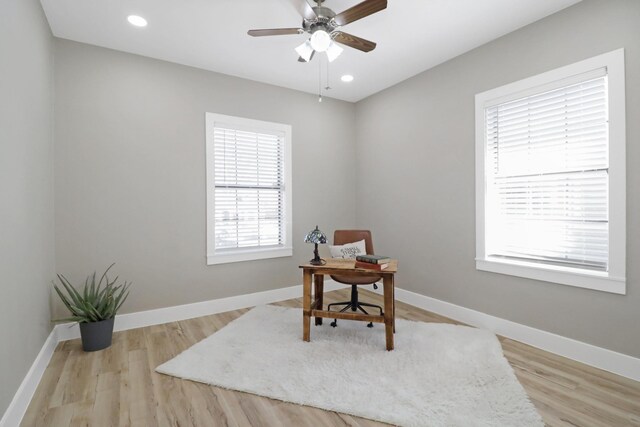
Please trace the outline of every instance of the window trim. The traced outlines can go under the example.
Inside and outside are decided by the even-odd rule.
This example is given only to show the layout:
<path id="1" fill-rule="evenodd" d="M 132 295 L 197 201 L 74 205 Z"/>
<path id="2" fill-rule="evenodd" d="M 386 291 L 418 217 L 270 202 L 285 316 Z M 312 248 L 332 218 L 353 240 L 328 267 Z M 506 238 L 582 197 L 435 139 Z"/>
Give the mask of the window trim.
<path id="1" fill-rule="evenodd" d="M 601 55 L 480 93 L 475 95 L 476 172 L 476 269 L 481 270 L 619 294 L 626 294 L 626 137 L 624 49 L 619 49 Z M 532 262 L 510 260 L 487 256 L 485 241 L 485 201 L 487 186 L 485 155 L 487 147 L 485 127 L 485 111 L 487 107 L 540 92 L 562 81 L 569 81 L 576 76 L 606 67 L 608 78 L 609 131 L 609 270 L 605 272 L 568 267 L 546 265 Z"/>
<path id="2" fill-rule="evenodd" d="M 206 212 L 207 234 L 206 251 L 207 265 L 211 265 L 291 256 L 293 255 L 292 242 L 292 147 L 291 140 L 292 130 L 290 125 L 206 112 L 205 116 L 206 146 Z M 214 137 L 213 133 L 216 123 L 222 123 L 247 130 L 271 133 L 280 133 L 284 135 L 284 210 L 284 244 L 276 247 L 265 248 L 261 247 L 215 250 L 215 219 L 213 214 L 215 210 L 215 160 Z"/>

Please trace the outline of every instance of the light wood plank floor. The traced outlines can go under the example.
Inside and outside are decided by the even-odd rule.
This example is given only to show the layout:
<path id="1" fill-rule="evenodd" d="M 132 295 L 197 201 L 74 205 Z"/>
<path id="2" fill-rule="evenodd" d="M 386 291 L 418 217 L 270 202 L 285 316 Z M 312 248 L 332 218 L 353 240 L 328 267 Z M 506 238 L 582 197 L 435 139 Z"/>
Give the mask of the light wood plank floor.
<path id="1" fill-rule="evenodd" d="M 354 426 L 366 427 L 384 424 L 343 414 L 278 401 L 245 393 L 232 391 L 154 373 L 154 368 L 216 331 L 247 310 L 236 311 L 115 333 L 112 348 L 94 353 L 83 353 L 78 339 L 59 343 L 23 420 L 23 426 L 295 426 Z M 503 350 L 521 382 L 547 424 L 553 426 L 640 426 L 640 383 L 629 380 L 505 338 L 501 338 Z M 457 323 L 451 320 L 398 302 L 397 316 L 416 321 Z M 325 301 L 330 302 L 349 299 L 346 289 L 325 294 Z M 360 291 L 366 301 L 381 303 L 379 295 L 366 291 Z M 301 299 L 293 299 L 278 304 L 291 307 L 301 307 Z"/>

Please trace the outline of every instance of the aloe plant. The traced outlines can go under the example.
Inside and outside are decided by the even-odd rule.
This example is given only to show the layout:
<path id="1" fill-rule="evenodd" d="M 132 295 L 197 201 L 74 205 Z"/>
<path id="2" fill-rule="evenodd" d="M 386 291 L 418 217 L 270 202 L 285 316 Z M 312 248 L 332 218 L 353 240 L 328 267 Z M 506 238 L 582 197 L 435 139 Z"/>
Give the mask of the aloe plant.
<path id="1" fill-rule="evenodd" d="M 54 289 L 66 307 L 70 311 L 71 316 L 67 318 L 56 320 L 57 321 L 76 321 L 80 323 L 97 322 L 113 318 L 129 295 L 129 291 L 130 283 L 117 284 L 118 276 L 111 282 L 107 275 L 115 263 L 110 265 L 102 275 L 99 281 L 96 284 L 96 274 L 95 272 L 86 279 L 82 291 L 77 290 L 63 275 L 57 274 L 61 287 L 53 282 Z"/>

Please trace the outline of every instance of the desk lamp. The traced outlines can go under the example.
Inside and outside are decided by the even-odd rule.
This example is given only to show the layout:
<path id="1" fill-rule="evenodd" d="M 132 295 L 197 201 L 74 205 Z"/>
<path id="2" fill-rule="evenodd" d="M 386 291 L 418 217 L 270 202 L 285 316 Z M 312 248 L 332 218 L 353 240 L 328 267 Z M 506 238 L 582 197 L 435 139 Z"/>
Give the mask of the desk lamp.
<path id="1" fill-rule="evenodd" d="M 311 243 L 315 244 L 314 257 L 310 262 L 311 265 L 324 265 L 326 262 L 319 257 L 318 244 L 326 244 L 327 240 L 326 236 L 323 232 L 319 230 L 317 225 L 316 228 L 308 233 L 305 237 L 304 240 L 305 243 Z"/>

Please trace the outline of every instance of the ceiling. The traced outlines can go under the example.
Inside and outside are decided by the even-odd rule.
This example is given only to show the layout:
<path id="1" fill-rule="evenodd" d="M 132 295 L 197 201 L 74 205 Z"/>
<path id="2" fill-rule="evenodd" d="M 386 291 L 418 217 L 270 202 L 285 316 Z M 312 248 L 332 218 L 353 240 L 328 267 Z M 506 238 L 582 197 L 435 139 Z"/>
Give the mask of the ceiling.
<path id="1" fill-rule="evenodd" d="M 305 34 L 254 38 L 247 35 L 247 29 L 261 28 L 298 27 L 302 20 L 295 6 L 296 0 L 41 0 L 53 34 L 58 37 L 146 56 L 312 93 L 318 93 L 319 68 L 326 75 L 326 55 L 317 55 L 310 63 L 299 63 L 294 48 L 305 40 Z M 329 66 L 329 84 L 332 88 L 324 94 L 334 98 L 355 102 L 494 39 L 576 3 L 581 0 L 389 0 L 387 9 L 343 27 L 343 31 L 377 42 L 377 48 L 368 54 L 346 47 L 342 55 Z M 326 0 L 325 5 L 338 13 L 356 4 L 360 0 Z M 143 16 L 150 23 L 144 28 L 131 27 L 126 18 L 132 14 Z M 356 78 L 350 84 L 339 81 L 342 74 L 351 74 Z M 322 87 L 327 85 L 323 76 Z"/>

